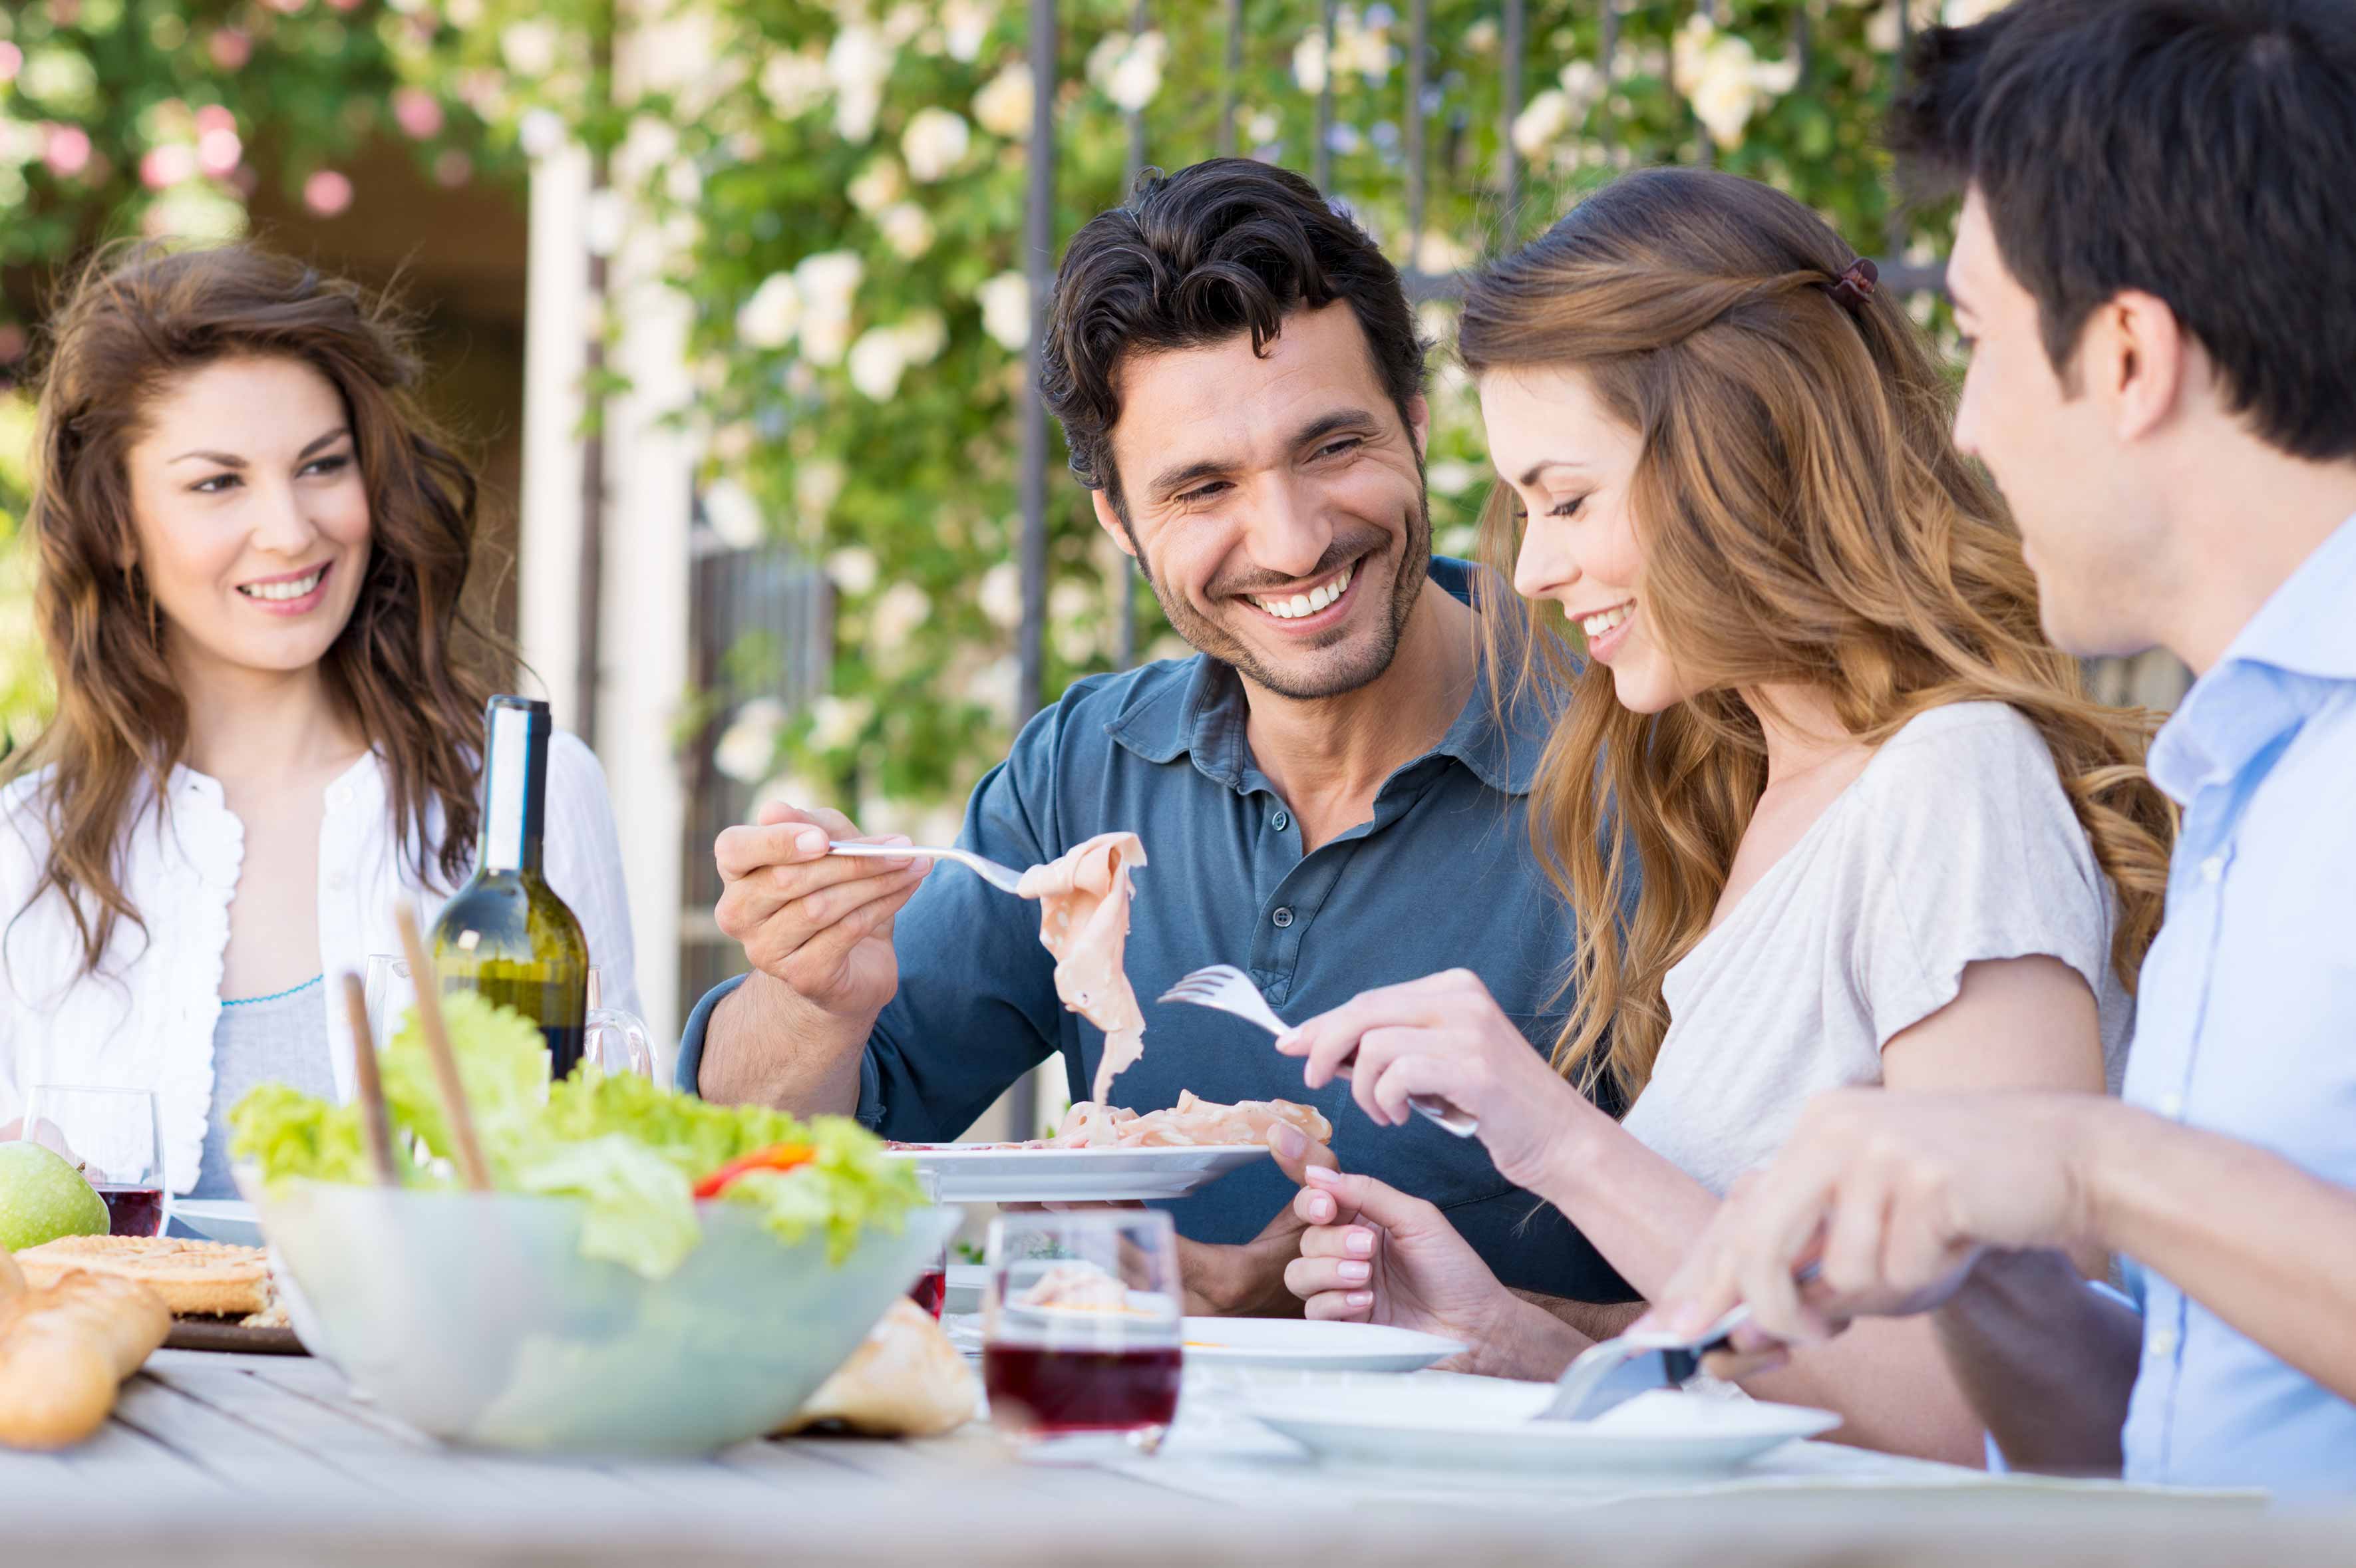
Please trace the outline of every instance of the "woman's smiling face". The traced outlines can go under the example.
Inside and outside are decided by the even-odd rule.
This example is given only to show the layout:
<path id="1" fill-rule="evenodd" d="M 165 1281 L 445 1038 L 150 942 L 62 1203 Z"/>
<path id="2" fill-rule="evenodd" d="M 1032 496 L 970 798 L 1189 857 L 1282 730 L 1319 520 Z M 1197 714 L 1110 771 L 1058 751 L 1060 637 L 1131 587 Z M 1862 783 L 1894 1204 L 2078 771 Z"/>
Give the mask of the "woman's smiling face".
<path id="1" fill-rule="evenodd" d="M 1509 367 L 1482 376 L 1478 385 L 1491 458 L 1527 515 L 1514 572 L 1515 588 L 1527 599 L 1554 601 L 1582 635 L 1589 656 L 1611 669 L 1619 702 L 1638 713 L 1660 712 L 1689 696 L 1644 612 L 1642 587 L 1644 560 L 1630 491 L 1643 449 L 1640 434 L 1604 408 L 1583 370 L 1561 367 Z"/>
<path id="2" fill-rule="evenodd" d="M 297 358 L 233 357 L 177 379 L 151 397 L 126 459 L 138 563 L 173 635 L 167 645 L 177 667 L 194 660 L 241 670 L 285 673 L 317 665 L 348 622 L 369 561 L 370 508 L 343 398 L 325 374 Z"/>

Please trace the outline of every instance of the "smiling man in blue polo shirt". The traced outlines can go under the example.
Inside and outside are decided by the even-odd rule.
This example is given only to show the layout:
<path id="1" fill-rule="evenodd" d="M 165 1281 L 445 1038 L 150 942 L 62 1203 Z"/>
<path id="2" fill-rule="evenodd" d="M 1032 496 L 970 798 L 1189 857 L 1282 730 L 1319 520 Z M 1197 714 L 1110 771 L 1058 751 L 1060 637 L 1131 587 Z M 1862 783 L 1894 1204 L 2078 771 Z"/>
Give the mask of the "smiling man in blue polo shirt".
<path id="1" fill-rule="evenodd" d="M 1432 557 L 1422 471 L 1424 349 L 1395 271 L 1365 235 L 1297 176 L 1244 160 L 1215 160 L 1155 181 L 1075 236 L 1058 281 L 1041 381 L 1105 528 L 1133 555 L 1194 657 L 1080 682 L 1032 722 L 971 798 L 960 843 L 1016 868 L 1043 862 L 1100 831 L 1138 831 L 1151 859 L 1138 877 L 1127 968 L 1146 999 L 1195 966 L 1243 965 L 1285 1016 L 1305 1018 L 1373 987 L 1456 965 L 1477 970 L 1541 1051 L 1561 1020 L 1557 987 L 1572 936 L 1528 846 L 1525 795 L 1543 738 L 1543 713 L 1498 714 L 1478 657 L 1468 568 Z M 826 836 L 856 831 L 836 813 L 775 809 L 720 837 L 721 926 L 744 944 L 754 973 L 706 997 L 685 1031 L 680 1082 L 710 1097 L 857 1115 L 895 1139 L 955 1138 L 1023 1072 L 1060 1050 L 1082 1095 L 1103 1043 L 1098 1029 L 1059 1008 L 1034 912 L 957 869 L 823 857 Z M 1551 1298 L 1622 1302 L 1627 1289 L 1566 1223 L 1500 1178 L 1479 1146 L 1430 1125 L 1378 1135 L 1338 1087 L 1315 1097 L 1335 1125 L 1334 1157 L 1438 1203 L 1506 1283 Z M 1297 1249 L 1289 1202 L 1302 1148 L 1172 1204 L 1197 1307 L 1297 1314 L 1281 1272 Z M 1222 1101 L 1302 1095 L 1298 1072 L 1249 1025 L 1214 1012 L 1149 1005 L 1145 1056 L 1115 1082 L 1115 1102 L 1141 1111 L 1171 1105 L 1183 1088 Z M 1535 1306 L 1521 1328 L 1569 1357 L 1580 1340 Z"/>

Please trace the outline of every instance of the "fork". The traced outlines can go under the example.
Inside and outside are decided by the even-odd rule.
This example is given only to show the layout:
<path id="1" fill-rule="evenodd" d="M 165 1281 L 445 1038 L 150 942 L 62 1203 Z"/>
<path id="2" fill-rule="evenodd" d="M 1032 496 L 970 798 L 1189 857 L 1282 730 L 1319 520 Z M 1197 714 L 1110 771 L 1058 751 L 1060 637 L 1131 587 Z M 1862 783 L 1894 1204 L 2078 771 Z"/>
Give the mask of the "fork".
<path id="1" fill-rule="evenodd" d="M 1008 893 L 1017 893 L 1023 873 L 973 853 L 956 848 L 832 841 L 829 846 L 828 854 L 853 858 L 926 858 L 953 861 L 969 868 L 988 882 Z"/>
<path id="2" fill-rule="evenodd" d="M 1158 999 L 1163 1002 L 1180 1002 L 1206 1007 L 1245 1019 L 1280 1037 L 1290 1028 L 1275 1014 L 1256 985 L 1236 966 L 1223 965 L 1199 969 L 1185 976 Z M 1435 1096 L 1417 1095 L 1409 1097 L 1410 1108 L 1459 1137 L 1471 1137 L 1478 1132 L 1478 1119 Z M 1342 1076 L 1349 1076 L 1345 1065 Z"/>
<path id="3" fill-rule="evenodd" d="M 1678 1386 L 1695 1374 L 1701 1356 L 1724 1348 L 1731 1333 L 1752 1316 L 1749 1303 L 1740 1303 L 1697 1334 L 1687 1337 L 1660 1332 L 1627 1333 L 1599 1342 L 1575 1359 L 1558 1380 L 1552 1400 L 1533 1420 L 1580 1420 L 1593 1417 L 1648 1390 Z M 1816 1278 L 1820 1264 L 1812 1262 L 1794 1274 L 1795 1283 L 1805 1284 Z"/>

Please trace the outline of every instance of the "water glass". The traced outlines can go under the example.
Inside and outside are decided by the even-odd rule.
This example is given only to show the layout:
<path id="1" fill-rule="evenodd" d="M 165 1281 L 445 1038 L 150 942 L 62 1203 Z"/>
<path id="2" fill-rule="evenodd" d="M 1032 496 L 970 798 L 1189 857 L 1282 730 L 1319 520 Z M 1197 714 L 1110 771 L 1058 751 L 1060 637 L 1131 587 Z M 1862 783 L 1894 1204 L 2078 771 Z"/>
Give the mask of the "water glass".
<path id="1" fill-rule="evenodd" d="M 1181 1296 L 1172 1221 L 1162 1211 L 1131 1210 L 1079 1213 L 1005 1213 L 992 1221 L 988 1232 L 983 1371 L 992 1421 L 1029 1458 L 1085 1463 L 1154 1452 L 1175 1417 L 1182 1371 Z"/>
<path id="2" fill-rule="evenodd" d="M 26 1136 L 47 1146 L 78 1166 L 108 1208 L 112 1235 L 151 1237 L 162 1234 L 170 1221 L 171 1190 L 166 1176 L 155 1094 L 146 1090 L 37 1083 L 30 1091 L 24 1124 Z"/>

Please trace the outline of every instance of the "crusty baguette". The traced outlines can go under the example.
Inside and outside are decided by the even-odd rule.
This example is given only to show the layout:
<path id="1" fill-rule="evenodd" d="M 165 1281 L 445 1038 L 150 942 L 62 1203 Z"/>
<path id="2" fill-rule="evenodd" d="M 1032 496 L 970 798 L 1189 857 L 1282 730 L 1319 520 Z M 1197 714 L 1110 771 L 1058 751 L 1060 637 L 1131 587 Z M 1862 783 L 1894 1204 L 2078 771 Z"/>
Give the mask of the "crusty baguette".
<path id="1" fill-rule="evenodd" d="M 938 1324 L 923 1309 L 905 1298 L 894 1302 L 864 1340 L 779 1433 L 789 1434 L 822 1424 L 837 1424 L 873 1436 L 936 1436 L 955 1429 L 975 1415 L 980 1394 L 980 1382 Z"/>
<path id="2" fill-rule="evenodd" d="M 0 1302 L 0 1446 L 37 1449 L 64 1447 L 83 1440 L 102 1425 L 112 1409 L 121 1381 L 139 1368 L 169 1333 L 171 1315 L 155 1293 L 131 1280 L 77 1272 L 49 1286 L 20 1292 Z"/>
<path id="3" fill-rule="evenodd" d="M 127 1278 L 152 1288 L 174 1315 L 241 1317 L 267 1310 L 273 1302 L 265 1253 L 262 1249 L 203 1241 L 166 1237 L 74 1236 L 61 1239 L 14 1254 L 27 1281 L 36 1287 L 53 1284 L 77 1270 Z"/>

